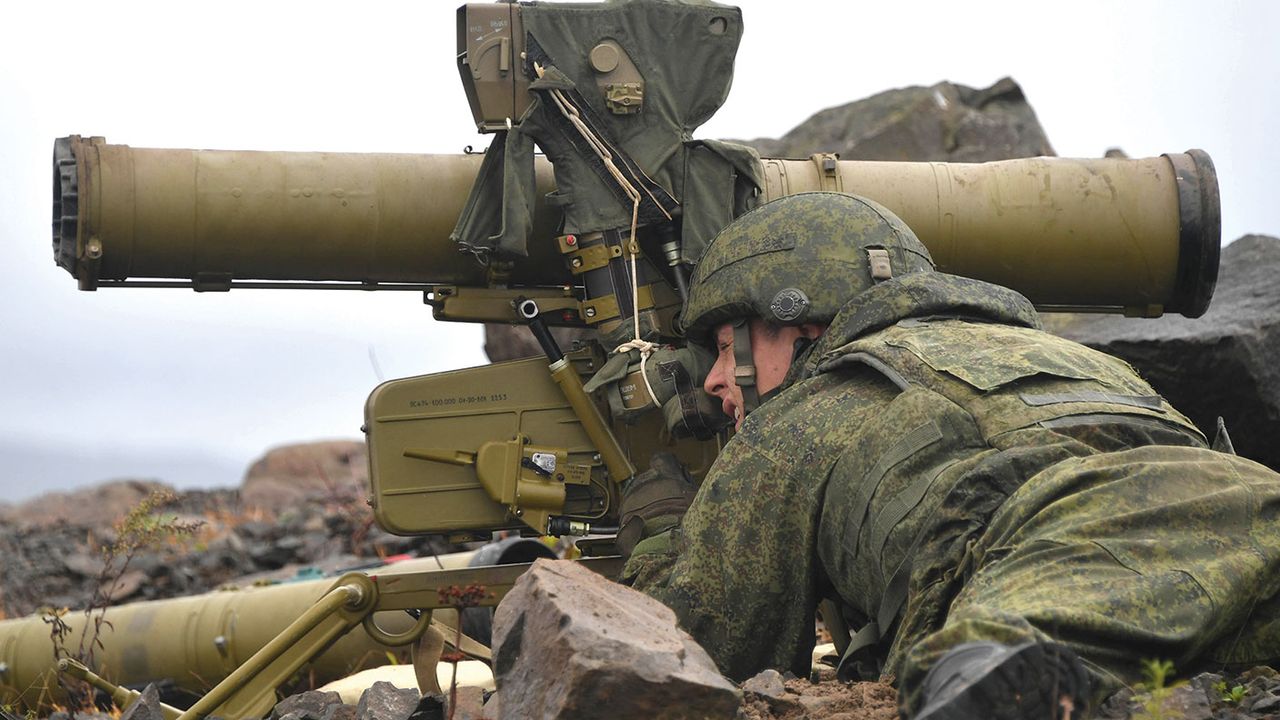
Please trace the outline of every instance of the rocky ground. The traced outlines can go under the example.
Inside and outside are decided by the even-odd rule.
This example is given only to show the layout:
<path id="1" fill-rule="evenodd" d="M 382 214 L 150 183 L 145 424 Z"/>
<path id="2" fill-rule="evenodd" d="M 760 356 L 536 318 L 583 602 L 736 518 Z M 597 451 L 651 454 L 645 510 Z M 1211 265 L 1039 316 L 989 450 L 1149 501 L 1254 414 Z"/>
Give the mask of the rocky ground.
<path id="1" fill-rule="evenodd" d="M 538 689 L 550 686 L 547 671 L 573 693 L 573 660 L 595 653 L 611 661 L 619 698 L 646 698 L 646 703 L 575 704 L 573 718 L 653 718 L 658 707 L 684 705 L 690 717 L 732 717 L 748 720 L 890 720 L 897 717 L 896 691 L 885 683 L 840 683 L 829 668 L 803 679 L 768 671 L 737 685 L 719 676 L 704 655 L 701 679 L 685 679 L 664 689 L 638 683 L 628 669 L 656 667 L 664 653 L 686 674 L 700 648 L 676 635 L 665 607 L 618 593 L 632 591 L 600 581 L 576 586 L 571 596 L 553 583 L 567 580 L 541 578 L 521 597 L 515 592 L 495 621 L 495 649 L 500 651 L 516 625 L 523 634 L 573 624 L 579 633 L 572 645 L 557 647 L 547 638 L 524 638 L 499 680 L 523 707 L 550 702 Z M 398 554 L 422 554 L 451 548 L 387 535 L 373 527 L 364 504 L 342 496 L 290 497 L 288 509 L 267 510 L 245 504 L 239 490 L 175 493 L 170 517 L 204 523 L 194 534 L 136 552 L 117 591 L 119 602 L 175 596 L 208 590 L 235 579 L 287 574 L 304 565 L 329 567 Z M 130 480 L 72 494 L 44 498 L 0 514 L 0 583 L 6 615 L 14 618 L 46 605 L 83 607 L 102 578 L 101 548 L 117 537 L 108 520 L 164 486 Z M 1240 675 L 1202 674 L 1188 680 L 1167 680 L 1154 692 L 1141 688 L 1123 691 L 1095 713 L 1109 720 L 1151 718 L 1222 720 L 1280 718 L 1280 678 L 1271 668 L 1257 668 Z M 307 692 L 285 698 L 271 716 L 281 720 L 420 720 L 449 717 L 449 699 L 379 682 L 357 701 L 345 705 L 335 693 Z M 459 692 L 454 718 L 498 717 L 500 697 L 474 687 Z M 130 718 L 160 718 L 155 694 L 149 694 L 124 713 Z M 287 454 L 328 456 L 332 448 L 320 445 L 289 448 Z M 657 613 L 658 621 L 635 621 L 642 612 Z M 706 687 L 712 688 L 710 705 L 698 705 Z M 520 646 L 540 648 L 536 656 L 518 652 Z M 597 675 L 582 680 L 589 688 L 602 682 Z M 51 717 L 69 720 L 70 713 L 58 712 Z"/>

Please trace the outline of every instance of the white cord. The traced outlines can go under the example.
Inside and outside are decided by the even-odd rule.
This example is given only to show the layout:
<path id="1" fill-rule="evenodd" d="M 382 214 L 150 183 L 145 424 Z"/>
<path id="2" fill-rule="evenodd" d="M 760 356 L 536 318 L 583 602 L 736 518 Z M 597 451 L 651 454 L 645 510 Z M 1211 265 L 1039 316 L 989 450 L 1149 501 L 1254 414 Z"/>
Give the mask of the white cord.
<path id="1" fill-rule="evenodd" d="M 638 225 L 638 212 L 642 197 L 640 191 L 633 185 L 616 165 L 604 142 L 599 139 L 582 119 L 578 111 L 565 97 L 562 90 L 551 90 L 550 95 L 562 114 L 587 142 L 606 168 L 611 176 L 632 202 L 632 216 L 627 248 L 631 279 L 633 339 L 615 348 L 614 353 L 628 352 L 633 349 L 640 350 L 640 373 L 651 398 L 656 406 L 658 399 L 648 378 L 646 367 L 647 358 L 653 353 L 656 345 L 641 338 L 639 317 L 638 278 L 639 245 L 636 237 Z M 667 217 L 672 217 L 645 186 L 645 191 Z M 539 77 L 543 75 L 544 69 L 535 62 L 535 70 Z"/>

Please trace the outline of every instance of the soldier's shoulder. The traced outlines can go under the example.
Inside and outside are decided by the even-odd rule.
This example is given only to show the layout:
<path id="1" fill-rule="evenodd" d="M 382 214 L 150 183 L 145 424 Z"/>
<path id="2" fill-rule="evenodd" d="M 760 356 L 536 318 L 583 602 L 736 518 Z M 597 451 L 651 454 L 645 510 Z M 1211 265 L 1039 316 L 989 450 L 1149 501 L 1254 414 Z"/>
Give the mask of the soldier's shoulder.
<path id="1" fill-rule="evenodd" d="M 736 444 L 764 456 L 777 465 L 820 463 L 822 458 L 837 456 L 853 434 L 892 399 L 895 391 L 874 373 L 825 374 L 799 381 L 752 412 L 744 422 L 741 430 L 726 448 L 727 452 Z"/>

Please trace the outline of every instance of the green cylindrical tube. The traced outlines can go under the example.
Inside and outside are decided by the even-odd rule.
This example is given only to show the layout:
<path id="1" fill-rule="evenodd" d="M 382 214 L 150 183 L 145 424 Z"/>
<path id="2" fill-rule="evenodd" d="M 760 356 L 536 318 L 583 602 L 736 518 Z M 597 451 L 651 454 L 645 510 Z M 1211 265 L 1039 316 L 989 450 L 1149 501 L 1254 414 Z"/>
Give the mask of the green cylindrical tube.
<path id="1" fill-rule="evenodd" d="M 94 289 L 100 279 L 157 278 L 191 281 L 197 289 L 223 289 L 229 280 L 324 281 L 485 285 L 485 269 L 470 255 L 459 252 L 448 238 L 464 206 L 484 155 L 363 154 L 150 149 L 108 144 L 102 139 L 73 136 L 55 142 L 54 247 L 57 262 L 78 278 L 82 289 Z M 515 271 L 512 281 L 533 284 L 565 284 L 571 279 L 553 242 L 532 246 L 533 258 Z M 539 198 L 553 188 L 550 164 L 538 164 Z M 536 215 L 552 223 L 554 214 L 539 206 Z M 537 229 L 549 238 L 555 229 L 548 225 Z M 536 277 L 527 277 L 523 268 L 536 269 Z"/>
<path id="2" fill-rule="evenodd" d="M 56 259 L 89 290 L 102 281 L 148 278 L 176 279 L 197 289 L 225 289 L 234 280 L 348 282 L 371 288 L 393 284 L 487 285 L 486 270 L 448 240 L 479 169 L 482 156 L 246 152 L 140 149 L 72 136 L 55 143 L 54 242 Z M 887 205 L 916 231 L 944 270 L 1013 287 L 1041 307 L 1128 312 L 1139 316 L 1175 312 L 1194 317 L 1204 313 L 1216 281 L 1220 226 L 1216 175 L 1206 153 L 1194 151 L 1139 160 L 1034 158 L 979 164 L 840 161 L 832 154 L 804 160 L 764 159 L 765 200 L 808 190 L 832 190 L 863 195 Z M 560 286 L 572 283 L 553 238 L 559 212 L 539 204 L 530 258 L 516 262 L 506 283 L 518 286 Z M 540 156 L 535 163 L 540 198 L 554 186 L 550 164 Z"/>
<path id="3" fill-rule="evenodd" d="M 900 216 L 928 247 L 940 270 L 1001 284 L 1022 292 L 1042 308 L 1122 310 L 1131 315 L 1159 315 L 1163 310 L 1197 317 L 1205 312 L 1216 281 L 1220 242 L 1220 216 L 1216 175 L 1210 158 L 1201 150 L 1144 159 L 1073 159 L 1040 157 L 977 164 L 955 163 L 840 161 L 828 154 L 804 160 L 764 160 L 767 200 L 798 192 L 824 190 L 852 193 L 874 199 Z"/>
<path id="4" fill-rule="evenodd" d="M 170 679 L 180 688 L 199 694 L 232 672 L 307 610 L 333 585 L 333 578 L 216 592 L 190 597 L 127 604 L 106 609 L 99 636 L 103 645 L 94 651 L 95 672 L 117 685 L 135 685 Z M 59 701 L 51 627 L 40 615 L 0 621 L 0 703 L 13 703 L 31 709 Z M 310 666 L 322 682 L 346 676 L 357 669 L 385 664 L 391 648 L 376 642 L 360 627 L 340 638 Z M 466 566 L 474 552 L 397 563 L 378 570 L 380 575 Z M 86 627 L 94 623 L 78 610 L 62 617 L 70 628 L 66 648 L 74 654 Z M 407 630 L 415 621 L 403 613 L 379 613 L 378 625 L 391 633 Z M 438 610 L 433 617 L 455 627 L 457 614 L 451 610 Z"/>

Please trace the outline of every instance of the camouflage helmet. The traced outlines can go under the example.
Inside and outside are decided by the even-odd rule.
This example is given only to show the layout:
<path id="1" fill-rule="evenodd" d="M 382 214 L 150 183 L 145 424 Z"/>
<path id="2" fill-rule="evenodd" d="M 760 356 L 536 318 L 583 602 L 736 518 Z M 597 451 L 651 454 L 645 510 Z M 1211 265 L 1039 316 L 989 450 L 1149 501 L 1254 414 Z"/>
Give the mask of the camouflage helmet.
<path id="1" fill-rule="evenodd" d="M 736 219 L 713 240 L 701 258 L 691 282 L 689 299 L 681 315 L 681 325 L 689 340 L 705 343 L 711 330 L 720 323 L 753 315 L 781 325 L 827 324 L 848 301 L 881 280 L 910 273 L 933 271 L 934 264 L 926 248 L 902 220 L 879 204 L 865 198 L 833 192 L 809 192 L 787 196 L 768 203 Z"/>

